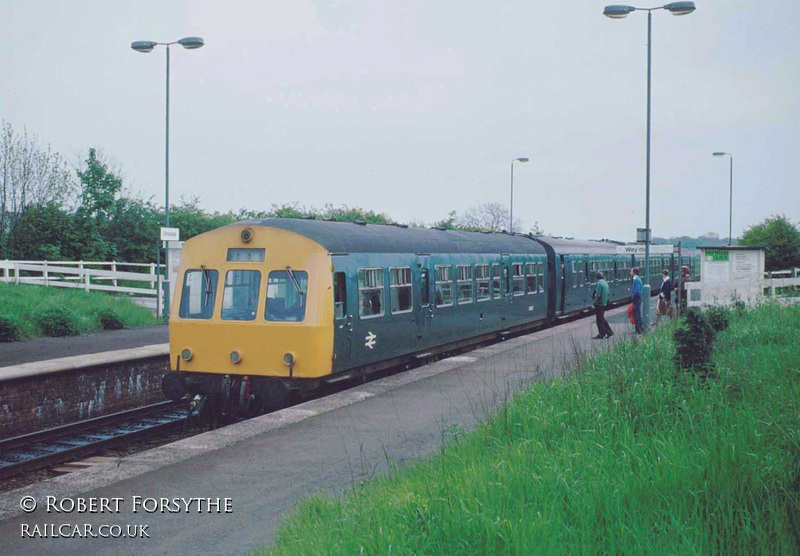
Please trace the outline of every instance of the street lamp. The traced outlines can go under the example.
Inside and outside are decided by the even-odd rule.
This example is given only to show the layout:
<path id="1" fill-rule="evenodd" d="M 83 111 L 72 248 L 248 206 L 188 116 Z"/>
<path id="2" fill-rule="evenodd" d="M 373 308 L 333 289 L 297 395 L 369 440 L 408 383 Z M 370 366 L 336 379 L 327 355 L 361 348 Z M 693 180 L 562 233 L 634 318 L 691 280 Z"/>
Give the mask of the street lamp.
<path id="1" fill-rule="evenodd" d="M 731 153 L 721 152 L 714 152 L 713 156 L 717 157 L 728 156 L 730 157 L 730 182 L 729 205 L 729 246 L 733 245 L 732 244 L 732 191 L 733 177 L 733 156 Z"/>
<path id="2" fill-rule="evenodd" d="M 151 41 L 135 41 L 131 43 L 131 48 L 142 53 L 150 53 L 157 45 L 164 45 L 166 48 L 166 109 L 165 126 L 166 130 L 165 149 L 165 227 L 170 227 L 169 216 L 169 91 L 170 45 L 179 44 L 189 50 L 201 48 L 204 44 L 204 40 L 200 37 L 186 37 L 176 41 L 163 43 Z M 169 277 L 167 272 L 165 272 L 165 300 L 164 315 L 168 318 L 169 310 Z"/>
<path id="3" fill-rule="evenodd" d="M 650 219 L 650 175 L 651 131 L 651 47 L 652 11 L 664 9 L 677 16 L 690 14 L 696 9 L 694 2 L 684 1 L 667 3 L 662 6 L 651 8 L 641 8 L 625 5 L 612 5 L 606 6 L 603 13 L 608 17 L 614 19 L 620 19 L 624 18 L 633 11 L 647 11 L 648 17 L 647 40 L 647 111 L 646 154 L 646 207 L 645 262 L 643 292 L 642 323 L 645 330 L 649 327 L 650 301 L 650 244 L 651 240 Z"/>
<path id="4" fill-rule="evenodd" d="M 510 233 L 513 233 L 513 184 L 514 166 L 514 162 L 520 162 L 525 163 L 529 162 L 529 158 L 525 157 L 519 157 L 521 158 L 516 158 L 511 161 L 511 184 L 510 207 L 510 216 L 509 229 Z"/>

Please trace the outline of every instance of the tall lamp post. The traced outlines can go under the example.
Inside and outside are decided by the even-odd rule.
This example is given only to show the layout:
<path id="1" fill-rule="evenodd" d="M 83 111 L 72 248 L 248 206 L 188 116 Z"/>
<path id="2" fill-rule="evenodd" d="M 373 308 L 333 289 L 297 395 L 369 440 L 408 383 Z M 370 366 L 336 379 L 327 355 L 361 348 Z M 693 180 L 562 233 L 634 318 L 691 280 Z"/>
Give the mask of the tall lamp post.
<path id="1" fill-rule="evenodd" d="M 166 94 L 165 139 L 165 227 L 170 227 L 169 212 L 169 104 L 169 94 L 170 46 L 174 44 L 179 44 L 189 50 L 201 48 L 204 44 L 204 40 L 200 37 L 186 37 L 179 40 L 165 43 L 150 41 L 135 41 L 131 43 L 131 48 L 138 52 L 145 53 L 151 52 L 156 46 L 161 45 L 166 46 Z M 165 271 L 165 297 L 164 316 L 169 317 L 169 276 L 167 271 Z M 166 252 L 165 254 L 165 265 L 166 263 Z"/>
<path id="2" fill-rule="evenodd" d="M 730 157 L 730 174 L 729 172 L 730 180 L 729 205 L 729 246 L 733 245 L 732 244 L 732 201 L 733 169 L 733 156 L 731 153 L 721 152 L 714 152 L 713 156 L 717 157 L 728 156 Z"/>
<path id="3" fill-rule="evenodd" d="M 529 158 L 525 157 L 519 157 L 521 158 L 516 158 L 511 161 L 511 178 L 510 201 L 510 214 L 509 229 L 510 233 L 513 233 L 513 202 L 514 198 L 513 189 L 514 163 L 515 162 L 520 162 L 525 163 L 529 162 Z"/>
<path id="4" fill-rule="evenodd" d="M 650 218 L 650 181 L 651 137 L 651 57 L 652 11 L 664 9 L 677 16 L 690 14 L 696 9 L 693 1 L 679 1 L 652 8 L 640 8 L 627 5 L 610 5 L 605 7 L 603 14 L 611 19 L 620 19 L 624 18 L 633 11 L 647 11 L 648 16 L 647 39 L 647 106 L 646 159 L 646 191 L 645 258 L 642 317 L 644 331 L 648 328 L 650 320 L 650 248 L 651 239 Z"/>

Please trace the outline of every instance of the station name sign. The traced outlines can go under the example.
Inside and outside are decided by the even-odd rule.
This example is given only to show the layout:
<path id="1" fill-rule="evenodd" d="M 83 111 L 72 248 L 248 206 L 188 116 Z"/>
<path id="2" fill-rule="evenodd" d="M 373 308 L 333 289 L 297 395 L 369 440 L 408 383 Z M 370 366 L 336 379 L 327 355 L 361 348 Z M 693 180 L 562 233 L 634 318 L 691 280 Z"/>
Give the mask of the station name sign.
<path id="1" fill-rule="evenodd" d="M 160 227 L 160 237 L 161 241 L 179 241 L 179 228 L 174 228 Z"/>
<path id="2" fill-rule="evenodd" d="M 616 251 L 618 254 L 641 255 L 645 255 L 645 245 L 621 245 L 616 247 Z M 674 254 L 674 247 L 671 245 L 650 245 L 650 255 Z"/>

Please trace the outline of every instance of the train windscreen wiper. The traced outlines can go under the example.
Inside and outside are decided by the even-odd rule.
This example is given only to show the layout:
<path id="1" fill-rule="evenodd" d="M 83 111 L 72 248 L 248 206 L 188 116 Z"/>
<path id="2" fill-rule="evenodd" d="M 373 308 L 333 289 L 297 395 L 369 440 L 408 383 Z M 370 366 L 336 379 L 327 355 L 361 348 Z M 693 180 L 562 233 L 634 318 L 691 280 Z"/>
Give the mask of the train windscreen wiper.
<path id="1" fill-rule="evenodd" d="M 207 296 L 210 296 L 213 292 L 213 288 L 212 288 L 208 270 L 206 269 L 204 265 L 201 265 L 201 270 L 203 274 L 203 279 L 204 291 Z"/>
<path id="2" fill-rule="evenodd" d="M 297 292 L 301 295 L 305 295 L 305 294 L 302 290 L 298 281 L 292 270 L 289 266 L 285 266 L 286 270 L 292 280 L 292 281 Z"/>

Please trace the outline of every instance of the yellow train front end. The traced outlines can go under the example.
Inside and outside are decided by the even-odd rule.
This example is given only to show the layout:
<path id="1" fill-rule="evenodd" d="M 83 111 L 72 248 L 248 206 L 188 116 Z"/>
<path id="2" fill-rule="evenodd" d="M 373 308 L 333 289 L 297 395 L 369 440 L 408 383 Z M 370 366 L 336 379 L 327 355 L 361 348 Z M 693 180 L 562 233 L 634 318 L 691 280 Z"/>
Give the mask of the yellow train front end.
<path id="1" fill-rule="evenodd" d="M 162 384 L 165 395 L 172 400 L 187 396 L 199 412 L 205 405 L 221 413 L 251 413 L 284 406 L 291 391 L 331 374 L 333 349 L 333 293 L 330 255 L 325 248 L 308 238 L 288 230 L 251 223 L 244 223 L 225 227 L 196 236 L 185 243 L 169 317 L 171 372 L 166 375 Z"/>

